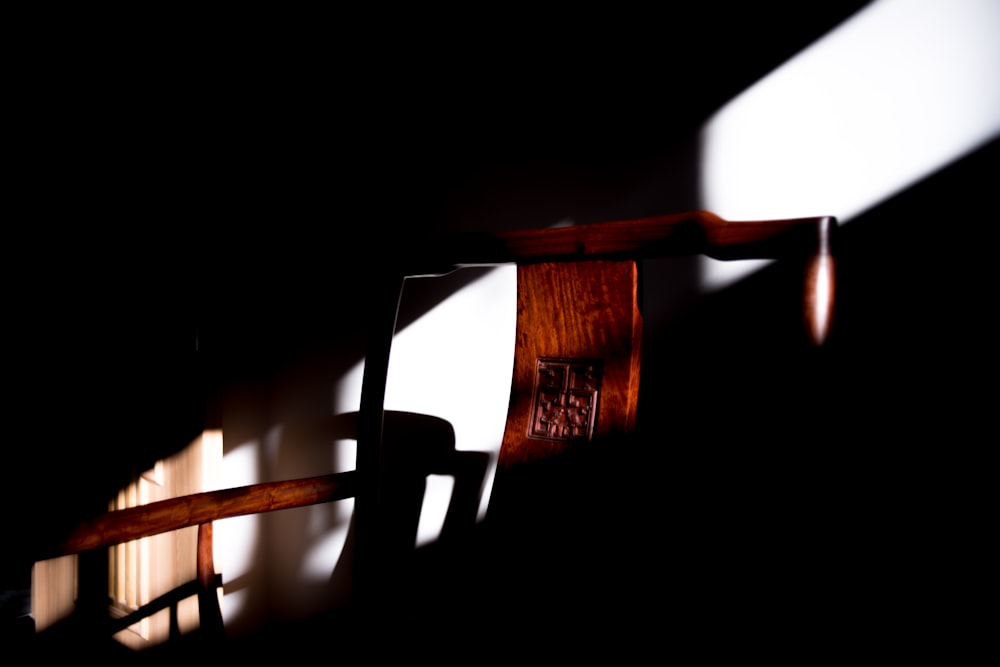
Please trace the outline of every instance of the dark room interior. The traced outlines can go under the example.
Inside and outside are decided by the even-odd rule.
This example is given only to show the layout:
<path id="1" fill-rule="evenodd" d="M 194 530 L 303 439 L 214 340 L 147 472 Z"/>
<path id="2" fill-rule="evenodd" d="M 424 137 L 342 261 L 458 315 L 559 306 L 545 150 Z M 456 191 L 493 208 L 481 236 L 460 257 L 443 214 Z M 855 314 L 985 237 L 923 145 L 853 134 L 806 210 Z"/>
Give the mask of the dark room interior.
<path id="1" fill-rule="evenodd" d="M 228 429 L 221 416 L 235 400 L 264 403 L 295 368 L 325 392 L 363 358 L 372 279 L 429 235 L 623 220 L 699 208 L 698 131 L 718 108 L 872 2 L 838 1 L 791 8 L 785 3 L 677 3 L 634 12 L 517 12 L 505 6 L 460 13 L 404 10 L 295 15 L 137 17 L 128 28 L 88 17 L 86 32 L 70 17 L 32 22 L 15 108 L 11 221 L 7 238 L 8 443 L 4 453 L 3 642 L 45 654 L 68 647 L 36 635 L 26 608 L 37 551 L 98 512 L 129 478 L 182 448 L 207 427 Z M 537 641 L 555 656 L 614 650 L 622 659 L 657 654 L 852 656 L 864 645 L 948 651 L 983 625 L 960 596 L 982 585 L 965 561 L 976 561 L 981 528 L 974 516 L 987 497 L 982 457 L 988 442 L 995 331 L 988 237 L 1000 145 L 994 138 L 858 215 L 836 230 L 837 303 L 830 337 L 821 348 L 806 344 L 795 307 L 800 266 L 779 261 L 715 293 L 647 312 L 637 444 L 614 460 L 607 504 L 574 506 L 564 534 L 525 534 L 518 545 L 470 564 L 468 552 L 429 554 L 410 598 L 381 621 L 389 647 L 336 612 L 284 623 L 280 617 L 222 648 L 238 657 L 281 644 L 290 652 L 344 643 L 347 651 L 478 658 L 521 655 Z M 588 576 L 585 583 L 532 573 L 506 586 L 488 569 L 526 549 L 548 549 Z M 461 623 L 474 578 L 497 587 L 487 629 Z M 669 291 L 666 280 L 695 281 L 687 266 L 648 265 L 646 289 Z M 575 519 L 605 512 L 609 532 L 596 542 L 570 533 Z M 445 297 L 400 312 L 400 328 Z"/>

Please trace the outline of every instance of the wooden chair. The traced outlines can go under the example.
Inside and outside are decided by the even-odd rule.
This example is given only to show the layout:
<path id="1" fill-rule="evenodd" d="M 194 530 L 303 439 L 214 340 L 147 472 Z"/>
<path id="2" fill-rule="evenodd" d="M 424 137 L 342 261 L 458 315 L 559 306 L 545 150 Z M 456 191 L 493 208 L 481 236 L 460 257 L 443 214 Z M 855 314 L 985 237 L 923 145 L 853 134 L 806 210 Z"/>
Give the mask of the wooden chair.
<path id="1" fill-rule="evenodd" d="M 470 591 L 463 578 L 474 568 L 469 558 L 486 555 L 490 562 L 478 571 L 489 580 L 515 582 L 530 570 L 548 572 L 547 567 L 509 567 L 520 552 L 497 550 L 496 534 L 506 539 L 522 533 L 552 545 L 568 535 L 572 521 L 555 525 L 580 508 L 567 507 L 586 494 L 620 492 L 628 483 L 608 483 L 608 471 L 589 465 L 594 452 L 628 444 L 636 429 L 641 366 L 642 330 L 640 267 L 643 259 L 698 254 L 726 260 L 756 258 L 805 260 L 803 336 L 821 345 L 829 329 L 833 289 L 832 238 L 837 222 L 829 217 L 760 221 L 730 222 L 703 211 L 652 218 L 548 229 L 455 236 L 433 240 L 379 269 L 373 278 L 366 358 L 359 414 L 350 416 L 359 441 L 356 471 L 203 493 L 110 513 L 97 518 L 39 551 L 39 558 L 92 551 L 145 536 L 198 524 L 198 584 L 203 626 L 218 638 L 222 625 L 215 592 L 219 581 L 211 558 L 213 520 L 355 497 L 355 591 L 357 618 L 387 628 L 390 607 L 418 590 Z M 389 356 L 403 281 L 410 276 L 441 275 L 461 267 L 517 264 L 517 320 L 511 399 L 486 526 L 499 527 L 485 543 L 471 538 L 477 549 L 451 551 L 427 570 L 411 570 L 413 515 L 405 520 L 404 539 L 399 540 L 400 527 L 400 480 L 415 469 L 418 477 L 435 471 L 483 473 L 482 461 L 457 461 L 447 425 L 432 417 L 392 414 L 383 409 Z M 470 601 L 466 595 L 442 597 L 453 607 Z M 531 585 L 545 585 L 545 575 L 527 578 Z M 408 442 L 425 454 L 417 457 L 408 454 Z M 423 435 L 407 435 L 408 427 L 421 426 Z M 517 572 L 496 580 L 497 569 Z M 423 578 L 415 587 L 409 577 Z"/>
<path id="2" fill-rule="evenodd" d="M 400 289 L 407 275 L 435 275 L 463 267 L 513 263 L 517 265 L 517 320 L 510 404 L 484 533 L 489 537 L 470 551 L 461 551 L 412 576 L 417 585 L 402 594 L 414 599 L 438 599 L 452 610 L 439 610 L 454 620 L 464 617 L 460 608 L 474 603 L 462 594 L 476 588 L 477 576 L 492 582 L 491 594 L 542 588 L 553 584 L 551 559 L 561 559 L 560 570 L 572 569 L 588 539 L 582 534 L 591 512 L 600 511 L 589 499 L 628 491 L 629 479 L 617 478 L 603 467 L 603 452 L 635 445 L 641 365 L 642 327 L 640 266 L 643 259 L 700 254 L 723 260 L 768 258 L 803 261 L 802 337 L 820 346 L 828 334 L 833 302 L 832 236 L 837 222 L 829 217 L 782 220 L 730 222 L 704 211 L 652 218 L 569 227 L 442 238 L 412 254 L 394 272 L 387 272 L 373 313 L 362 393 L 356 515 L 358 520 L 359 585 L 379 611 L 400 604 L 400 597 L 383 585 L 406 568 L 379 534 L 392 454 L 381 446 L 386 372 Z M 547 598 L 562 597 L 565 612 L 587 587 L 580 572 L 562 577 L 565 586 Z M 525 558 L 522 549 L 539 553 L 543 543 L 549 548 L 547 566 Z M 638 455 L 631 465 L 644 465 Z M 415 609 L 411 621 L 422 617 Z"/>

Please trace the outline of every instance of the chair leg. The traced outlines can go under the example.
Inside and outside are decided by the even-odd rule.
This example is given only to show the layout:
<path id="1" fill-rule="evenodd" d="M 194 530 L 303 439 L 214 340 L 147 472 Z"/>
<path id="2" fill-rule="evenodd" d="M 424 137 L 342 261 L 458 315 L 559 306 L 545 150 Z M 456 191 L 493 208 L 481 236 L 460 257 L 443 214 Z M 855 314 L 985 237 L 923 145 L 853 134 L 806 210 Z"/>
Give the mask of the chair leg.
<path id="1" fill-rule="evenodd" d="M 213 553 L 213 524 L 209 522 L 199 525 L 198 532 L 196 566 L 197 570 L 199 607 L 200 627 L 202 634 L 214 638 L 222 638 L 224 634 L 224 627 L 217 590 L 220 583 L 219 578 L 215 571 Z"/>

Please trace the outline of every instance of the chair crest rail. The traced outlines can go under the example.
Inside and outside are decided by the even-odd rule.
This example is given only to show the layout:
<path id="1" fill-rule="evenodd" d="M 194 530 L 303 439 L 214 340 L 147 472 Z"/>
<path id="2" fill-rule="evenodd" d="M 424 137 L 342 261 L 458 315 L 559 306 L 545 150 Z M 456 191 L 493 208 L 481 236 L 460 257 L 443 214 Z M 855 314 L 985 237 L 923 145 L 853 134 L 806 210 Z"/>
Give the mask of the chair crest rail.
<path id="1" fill-rule="evenodd" d="M 628 220 L 561 227 L 512 231 L 457 234 L 432 240 L 419 252 L 411 253 L 403 266 L 404 275 L 436 275 L 463 267 L 517 263 L 522 264 L 571 259 L 638 259 L 701 254 L 720 260 L 771 259 L 802 255 L 811 250 L 829 251 L 829 238 L 838 221 L 829 216 L 767 220 L 730 221 L 703 210 L 684 213 Z"/>

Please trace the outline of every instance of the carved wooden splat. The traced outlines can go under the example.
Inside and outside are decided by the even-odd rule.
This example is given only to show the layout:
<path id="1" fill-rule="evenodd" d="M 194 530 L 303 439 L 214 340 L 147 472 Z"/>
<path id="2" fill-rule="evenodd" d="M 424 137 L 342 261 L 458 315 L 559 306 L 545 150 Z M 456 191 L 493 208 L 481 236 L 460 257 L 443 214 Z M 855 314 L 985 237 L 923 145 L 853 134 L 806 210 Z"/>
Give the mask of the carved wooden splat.
<path id="1" fill-rule="evenodd" d="M 536 362 L 536 370 L 532 401 L 532 412 L 527 434 L 529 438 L 552 440 L 589 440 L 593 437 L 597 414 L 602 368 L 602 361 L 593 359 L 567 359 L 539 358 Z"/>
<path id="2" fill-rule="evenodd" d="M 511 398 L 498 465 L 500 478 L 506 470 L 537 462 L 552 461 L 576 450 L 578 446 L 631 432 L 636 417 L 641 339 L 641 315 L 637 301 L 637 267 L 634 261 L 585 261 L 529 264 L 518 267 L 518 302 Z M 504 486 L 498 481 L 493 489 Z"/>

